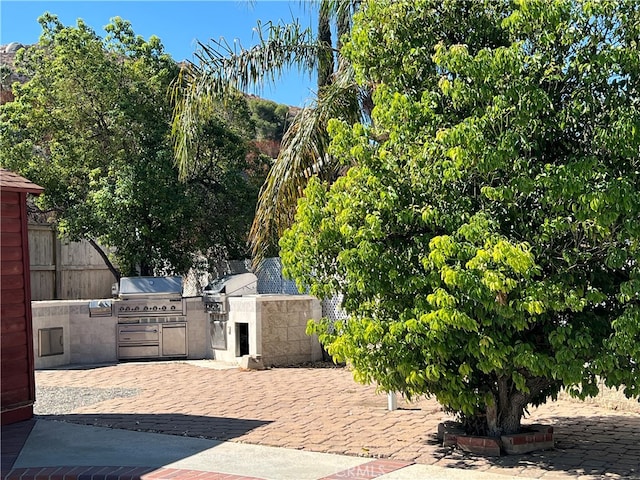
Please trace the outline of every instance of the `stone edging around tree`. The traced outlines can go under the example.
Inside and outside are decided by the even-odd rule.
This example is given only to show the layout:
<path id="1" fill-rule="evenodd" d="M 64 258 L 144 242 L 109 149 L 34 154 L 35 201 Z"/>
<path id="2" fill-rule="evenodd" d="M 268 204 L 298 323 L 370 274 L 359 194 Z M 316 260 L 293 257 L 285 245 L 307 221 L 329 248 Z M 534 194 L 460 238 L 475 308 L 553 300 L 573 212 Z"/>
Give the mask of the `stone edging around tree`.
<path id="1" fill-rule="evenodd" d="M 554 448 L 553 427 L 536 424 L 523 426 L 522 433 L 501 436 L 500 438 L 492 437 L 466 435 L 460 424 L 453 421 L 446 421 L 439 424 L 437 437 L 444 447 L 457 447 L 466 452 L 487 456 L 500 456 L 503 452 L 507 454 L 521 454 L 539 450 L 544 450 Z"/>

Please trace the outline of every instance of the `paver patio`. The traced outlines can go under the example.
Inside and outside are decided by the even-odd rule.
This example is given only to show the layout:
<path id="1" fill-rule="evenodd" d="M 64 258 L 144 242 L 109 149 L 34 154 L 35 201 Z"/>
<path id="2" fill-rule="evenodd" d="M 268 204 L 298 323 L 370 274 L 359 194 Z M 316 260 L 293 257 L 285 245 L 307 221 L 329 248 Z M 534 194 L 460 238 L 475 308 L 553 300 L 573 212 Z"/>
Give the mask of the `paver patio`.
<path id="1" fill-rule="evenodd" d="M 447 417 L 435 400 L 423 399 L 410 404 L 399 399 L 399 410 L 387 411 L 387 395 L 376 393 L 374 386 L 363 386 L 354 382 L 350 372 L 344 368 L 281 368 L 262 371 L 218 370 L 180 362 L 154 362 L 150 363 L 124 363 L 103 367 L 36 371 L 36 383 L 39 387 L 76 388 L 89 391 L 105 388 L 137 389 L 137 395 L 115 398 L 76 408 L 73 412 L 41 417 L 83 424 L 197 437 L 325 452 L 390 459 L 547 479 L 562 478 L 640 478 L 640 411 L 619 411 L 568 400 L 560 400 L 532 410 L 523 423 L 544 423 L 555 427 L 557 449 L 533 454 L 495 458 L 481 458 L 440 447 L 435 438 L 437 424 Z"/>

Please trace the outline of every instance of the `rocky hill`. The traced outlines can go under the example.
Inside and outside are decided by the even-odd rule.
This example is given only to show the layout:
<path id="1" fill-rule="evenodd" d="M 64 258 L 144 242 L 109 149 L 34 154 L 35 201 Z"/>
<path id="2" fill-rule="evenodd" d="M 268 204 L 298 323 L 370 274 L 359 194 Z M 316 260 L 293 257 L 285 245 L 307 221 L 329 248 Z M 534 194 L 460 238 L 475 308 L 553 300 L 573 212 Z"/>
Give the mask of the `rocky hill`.
<path id="1" fill-rule="evenodd" d="M 11 86 L 15 81 L 24 82 L 28 79 L 15 73 L 14 61 L 16 52 L 25 46 L 17 42 L 13 42 L 6 45 L 0 45 L 0 105 L 12 100 L 13 100 L 13 95 L 11 92 Z"/>

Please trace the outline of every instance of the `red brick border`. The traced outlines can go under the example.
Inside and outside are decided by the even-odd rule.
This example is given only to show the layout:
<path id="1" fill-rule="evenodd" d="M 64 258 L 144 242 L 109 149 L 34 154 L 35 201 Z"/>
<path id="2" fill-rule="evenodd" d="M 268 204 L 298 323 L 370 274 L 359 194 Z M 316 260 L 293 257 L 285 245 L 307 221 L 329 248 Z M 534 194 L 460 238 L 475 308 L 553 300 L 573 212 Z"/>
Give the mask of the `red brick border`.
<path id="1" fill-rule="evenodd" d="M 444 447 L 457 447 L 464 451 L 485 456 L 500 456 L 503 450 L 507 455 L 516 454 L 522 454 L 542 450 L 553 449 L 555 445 L 554 440 L 554 427 L 537 424 L 523 425 L 524 432 L 510 435 L 503 435 L 499 438 L 465 435 L 458 422 L 447 421 L 438 424 L 438 439 Z"/>
<path id="2" fill-rule="evenodd" d="M 527 453 L 538 450 L 542 450 L 554 448 L 554 430 L 552 426 L 534 425 L 530 425 L 530 432 L 501 436 L 503 447 L 507 454 L 520 454 Z"/>
<path id="3" fill-rule="evenodd" d="M 500 456 L 501 452 L 501 443 L 499 439 L 489 437 L 462 435 L 456 435 L 456 445 L 464 451 L 476 454 L 488 456 Z"/>
<path id="4" fill-rule="evenodd" d="M 120 467 L 112 466 L 94 467 L 88 466 L 80 467 L 64 466 L 62 467 L 42 467 L 16 468 L 3 475 L 3 480 L 188 480 L 264 480 L 257 477 L 184 469 L 145 467 Z"/>

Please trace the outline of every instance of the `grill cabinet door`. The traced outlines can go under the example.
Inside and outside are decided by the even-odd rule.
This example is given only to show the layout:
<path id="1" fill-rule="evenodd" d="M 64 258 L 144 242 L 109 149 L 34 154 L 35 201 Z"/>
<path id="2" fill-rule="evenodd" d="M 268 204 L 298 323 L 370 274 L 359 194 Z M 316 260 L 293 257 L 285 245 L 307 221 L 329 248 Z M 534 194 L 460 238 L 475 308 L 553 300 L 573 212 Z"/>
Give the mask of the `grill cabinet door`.
<path id="1" fill-rule="evenodd" d="M 162 325 L 162 356 L 187 356 L 187 327 L 186 323 L 171 323 Z"/>

